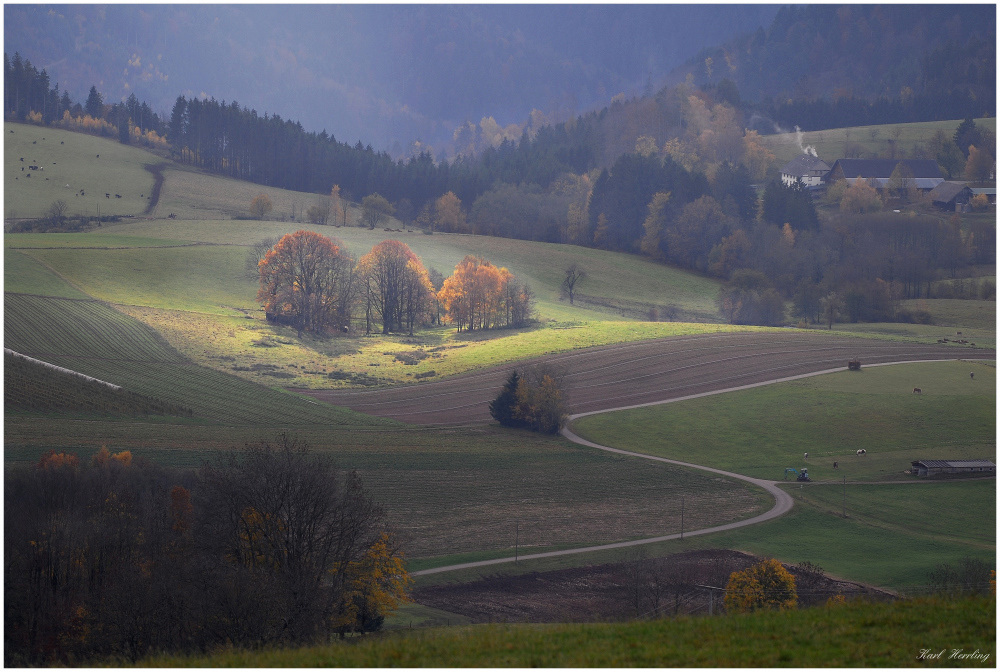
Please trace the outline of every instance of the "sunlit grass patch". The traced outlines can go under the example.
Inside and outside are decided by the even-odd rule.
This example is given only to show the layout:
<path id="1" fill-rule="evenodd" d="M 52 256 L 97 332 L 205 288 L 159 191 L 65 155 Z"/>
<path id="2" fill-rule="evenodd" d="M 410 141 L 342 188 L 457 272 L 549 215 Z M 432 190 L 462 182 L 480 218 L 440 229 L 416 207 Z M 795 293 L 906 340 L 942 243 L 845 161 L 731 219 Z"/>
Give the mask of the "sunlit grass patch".
<path id="1" fill-rule="evenodd" d="M 900 478 L 913 459 L 953 459 L 995 456 L 995 367 L 961 362 L 943 362 L 863 368 L 861 372 L 843 372 L 681 402 L 579 418 L 573 425 L 575 432 L 600 444 L 722 468 L 757 477 L 781 480 L 787 467 L 808 469 L 814 479 L 878 480 Z M 864 448 L 868 454 L 858 459 L 856 450 Z M 912 394 L 913 387 L 920 387 L 924 394 Z M 970 368 L 977 374 L 975 380 L 969 377 Z"/>

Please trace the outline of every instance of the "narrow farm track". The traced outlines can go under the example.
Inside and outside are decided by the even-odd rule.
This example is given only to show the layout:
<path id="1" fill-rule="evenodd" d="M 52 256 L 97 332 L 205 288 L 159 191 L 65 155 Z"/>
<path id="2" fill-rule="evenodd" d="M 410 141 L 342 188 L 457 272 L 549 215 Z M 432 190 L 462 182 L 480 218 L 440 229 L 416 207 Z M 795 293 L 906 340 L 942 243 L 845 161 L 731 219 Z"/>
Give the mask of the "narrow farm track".
<path id="1" fill-rule="evenodd" d="M 660 462 L 703 471 L 748 482 L 765 490 L 774 497 L 774 506 L 763 514 L 733 523 L 674 534 L 607 544 L 539 553 L 445 566 L 413 572 L 414 576 L 485 567 L 497 564 L 575 554 L 618 549 L 719 532 L 756 524 L 777 518 L 792 510 L 794 499 L 778 486 L 781 482 L 754 478 L 710 467 L 610 447 L 594 443 L 576 435 L 567 424 L 560 434 L 578 444 L 621 455 Z M 570 416 L 569 421 L 584 416 L 642 406 L 668 403 L 796 379 L 841 370 L 844 365 L 734 385 L 674 396 L 622 406 L 617 406 L 579 412 Z M 878 366 L 915 361 L 955 360 L 954 352 L 941 352 L 942 348 L 931 347 L 927 352 L 921 348 L 896 351 L 869 351 L 863 356 L 868 357 L 868 366 Z M 788 352 L 823 352 L 813 363 L 813 368 L 824 362 L 829 363 L 826 357 L 837 347 L 827 344 L 814 344 L 805 350 L 758 350 L 754 356 L 764 355 L 765 360 Z M 716 369 L 728 361 L 736 361 L 742 358 L 733 356 L 707 360 L 704 364 L 712 371 L 710 377 L 713 382 L 727 379 Z M 771 361 L 762 361 L 757 374 L 739 371 L 736 376 L 743 378 L 753 378 L 782 368 Z M 612 367 L 616 364 L 605 364 L 589 369 L 587 373 Z M 991 351 L 980 351 L 980 356 L 963 359 L 990 358 Z M 652 374 L 633 376 L 629 380 L 648 380 Z M 810 362 L 797 359 L 795 367 L 808 367 Z M 648 362 L 656 356 L 644 354 L 637 359 Z M 671 391 L 676 388 L 666 387 L 661 389 Z M 856 351 L 851 357 L 862 355 Z M 684 365 L 680 371 L 692 365 Z M 876 355 L 884 361 L 875 360 Z M 693 350 L 685 346 L 684 351 Z M 648 394 L 646 390 L 637 394 Z M 699 339 L 714 337 L 695 337 Z"/>
<path id="2" fill-rule="evenodd" d="M 472 424 L 491 421 L 487 404 L 495 397 L 511 369 L 537 363 L 549 364 L 564 373 L 564 388 L 570 413 L 574 415 L 666 401 L 842 368 L 855 356 L 865 365 L 911 361 L 970 359 L 995 359 L 995 350 L 905 343 L 811 333 L 780 333 L 772 332 L 696 335 L 590 348 L 477 371 L 442 380 L 376 390 L 294 390 L 326 402 L 367 414 L 423 425 Z"/>

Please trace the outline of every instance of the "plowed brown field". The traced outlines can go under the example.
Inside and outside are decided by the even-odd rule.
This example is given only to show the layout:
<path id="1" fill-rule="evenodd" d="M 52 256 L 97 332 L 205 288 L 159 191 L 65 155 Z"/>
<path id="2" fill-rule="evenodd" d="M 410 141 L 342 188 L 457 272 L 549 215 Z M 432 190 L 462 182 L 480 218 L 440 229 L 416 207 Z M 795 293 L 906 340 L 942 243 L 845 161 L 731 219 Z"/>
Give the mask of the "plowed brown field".
<path id="1" fill-rule="evenodd" d="M 522 366 L 545 362 L 563 373 L 569 411 L 574 414 L 660 401 L 837 368 L 846 368 L 848 360 L 857 357 L 865 365 L 895 362 L 953 359 L 996 359 L 995 351 L 991 350 L 894 342 L 811 333 L 774 333 L 700 334 L 571 351 L 522 362 Z M 498 393 L 513 366 L 508 365 L 472 372 L 444 380 L 376 390 L 296 390 L 320 400 L 371 415 L 387 417 L 414 424 L 462 424 L 490 422 L 488 404 Z"/>

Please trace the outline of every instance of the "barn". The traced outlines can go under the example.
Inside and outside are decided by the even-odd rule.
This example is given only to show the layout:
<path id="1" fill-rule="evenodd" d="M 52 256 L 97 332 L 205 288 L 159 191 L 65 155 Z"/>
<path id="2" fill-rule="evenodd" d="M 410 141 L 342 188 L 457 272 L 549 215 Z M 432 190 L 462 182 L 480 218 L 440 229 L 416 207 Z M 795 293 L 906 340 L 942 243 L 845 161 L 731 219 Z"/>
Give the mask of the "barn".
<path id="1" fill-rule="evenodd" d="M 857 159 L 838 159 L 823 179 L 824 183 L 829 184 L 841 179 L 845 179 L 852 184 L 857 180 L 867 181 L 880 190 L 885 190 L 896 167 L 902 163 L 912 174 L 912 186 L 925 194 L 946 180 L 941 176 L 941 170 L 935 160 Z"/>
<path id="2" fill-rule="evenodd" d="M 918 476 L 930 476 L 941 474 L 983 472 L 987 474 L 995 474 L 996 467 L 993 462 L 983 459 L 970 459 L 966 460 L 920 460 L 911 462 L 911 471 Z"/>
<path id="3" fill-rule="evenodd" d="M 935 206 L 947 211 L 952 211 L 961 212 L 965 211 L 964 206 L 969 203 L 973 195 L 971 190 L 964 182 L 959 182 L 945 181 L 938 185 L 927 194 Z"/>

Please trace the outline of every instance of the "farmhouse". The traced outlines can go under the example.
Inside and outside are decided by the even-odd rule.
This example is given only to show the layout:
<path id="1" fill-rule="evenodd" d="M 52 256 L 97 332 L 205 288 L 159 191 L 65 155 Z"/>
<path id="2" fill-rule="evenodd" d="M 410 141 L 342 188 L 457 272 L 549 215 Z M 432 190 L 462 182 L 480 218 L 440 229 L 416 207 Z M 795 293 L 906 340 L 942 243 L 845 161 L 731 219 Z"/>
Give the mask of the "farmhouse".
<path id="1" fill-rule="evenodd" d="M 945 181 L 935 187 L 928 194 L 934 205 L 944 210 L 960 212 L 964 211 L 966 206 L 970 201 L 973 195 L 972 191 L 964 182 L 957 182 Z"/>
<path id="2" fill-rule="evenodd" d="M 827 163 L 815 156 L 802 154 L 781 167 L 781 179 L 785 185 L 791 187 L 799 180 L 807 187 L 819 187 L 825 175 L 830 171 L 830 167 Z"/>
<path id="3" fill-rule="evenodd" d="M 927 193 L 945 181 L 936 160 L 926 160 L 908 159 L 904 160 L 888 159 L 838 159 L 823 180 L 827 185 L 845 178 L 851 185 L 857 180 L 864 180 L 879 190 L 885 190 L 893 172 L 900 163 L 912 172 L 912 186 L 922 192 Z"/>
<path id="4" fill-rule="evenodd" d="M 970 460 L 920 460 L 911 462 L 912 472 L 920 476 L 932 476 L 937 474 L 954 473 L 983 472 L 995 474 L 996 467 L 993 462 L 983 459 L 972 459 Z"/>

